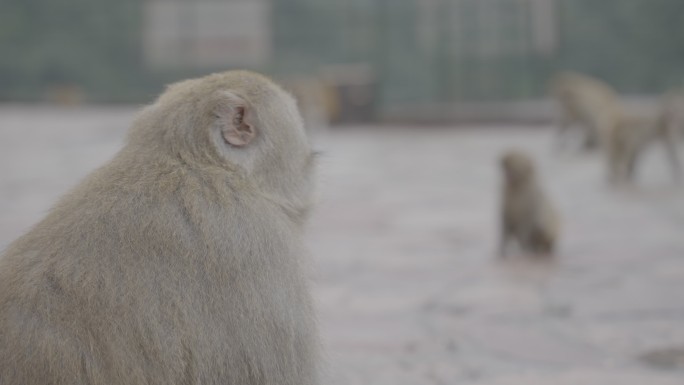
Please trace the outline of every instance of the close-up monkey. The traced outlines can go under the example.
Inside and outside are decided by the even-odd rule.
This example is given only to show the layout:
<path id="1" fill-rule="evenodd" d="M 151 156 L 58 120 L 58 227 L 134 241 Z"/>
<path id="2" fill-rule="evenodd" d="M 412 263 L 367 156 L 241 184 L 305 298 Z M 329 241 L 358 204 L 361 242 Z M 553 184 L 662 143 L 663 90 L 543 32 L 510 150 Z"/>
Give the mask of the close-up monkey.
<path id="1" fill-rule="evenodd" d="M 518 150 L 510 150 L 501 156 L 500 163 L 503 175 L 503 183 L 501 201 L 501 231 L 499 249 L 500 256 L 506 256 L 511 241 L 516 241 L 523 252 L 541 256 L 551 256 L 554 252 L 559 234 L 559 215 L 540 186 L 533 161 L 525 152 Z"/>
<path id="2" fill-rule="evenodd" d="M 598 149 L 608 141 L 612 130 L 621 115 L 621 109 L 615 92 L 609 85 L 597 79 L 582 74 L 571 72 L 563 72 L 558 74 L 551 80 L 550 93 L 557 103 L 559 108 L 559 114 L 557 118 L 558 129 L 557 134 L 560 144 L 567 135 L 572 126 L 582 130 L 584 140 L 583 147 L 586 150 Z"/>
<path id="3" fill-rule="evenodd" d="M 622 116 L 618 121 L 611 135 L 608 147 L 607 161 L 609 181 L 613 184 L 621 184 L 632 182 L 635 176 L 635 171 L 639 158 L 647 147 L 654 142 L 662 142 L 675 181 L 679 181 L 681 177 L 681 163 L 678 152 L 678 133 L 679 127 L 673 122 L 666 103 L 660 110 L 657 116 L 653 117 L 637 116 Z"/>
<path id="4" fill-rule="evenodd" d="M 0 258 L 0 384 L 47 385 L 219 384 L 224 385 L 310 385 L 318 383 L 318 334 L 308 285 L 303 230 L 312 202 L 315 160 L 293 98 L 264 76 L 244 71 L 231 71 L 172 84 L 155 102 L 138 113 L 122 151 L 64 196 L 34 228 L 11 244 Z"/>

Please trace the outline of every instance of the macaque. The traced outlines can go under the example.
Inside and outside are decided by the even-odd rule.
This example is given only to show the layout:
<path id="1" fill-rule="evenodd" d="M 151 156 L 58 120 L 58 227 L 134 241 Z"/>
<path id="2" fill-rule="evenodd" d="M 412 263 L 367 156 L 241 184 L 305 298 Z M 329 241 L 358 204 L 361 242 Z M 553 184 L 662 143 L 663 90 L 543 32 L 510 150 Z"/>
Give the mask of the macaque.
<path id="1" fill-rule="evenodd" d="M 680 140 L 684 138 L 684 89 L 675 89 L 667 92 L 661 99 L 659 112 L 662 123 L 663 124 L 667 125 L 666 131 L 672 135 L 676 136 L 676 140 Z"/>
<path id="2" fill-rule="evenodd" d="M 639 157 L 648 146 L 655 141 L 660 141 L 663 145 L 675 180 L 679 181 L 681 177 L 681 164 L 678 153 L 677 140 L 679 127 L 671 120 L 675 118 L 670 114 L 666 103 L 660 110 L 657 116 L 653 117 L 637 116 L 622 116 L 613 131 L 610 139 L 607 157 L 609 180 L 612 184 L 617 185 L 632 182 L 635 176 L 635 170 Z"/>
<path id="3" fill-rule="evenodd" d="M 582 74 L 570 72 L 564 72 L 555 76 L 551 83 L 551 94 L 557 102 L 559 107 L 558 126 L 558 136 L 560 141 L 566 135 L 571 126 L 576 126 L 582 129 L 584 134 L 583 149 L 588 150 L 597 149 L 605 144 L 609 139 L 611 132 L 622 113 L 616 94 L 611 87 L 601 81 Z"/>
<path id="4" fill-rule="evenodd" d="M 0 259 L 0 384 L 45 385 L 190 385 L 312 385 L 318 383 L 318 341 L 312 299 L 308 288 L 303 229 L 311 208 L 315 160 L 293 98 L 269 79 L 247 71 L 230 71 L 172 84 L 153 104 L 143 109 L 133 122 L 124 148 L 110 161 L 65 195 L 41 222 L 9 246 Z"/>
<path id="5" fill-rule="evenodd" d="M 516 240 L 522 251 L 537 256 L 549 256 L 553 255 L 559 232 L 559 216 L 540 186 L 532 159 L 524 152 L 517 150 L 510 150 L 503 155 L 500 160 L 503 177 L 503 184 L 501 201 L 501 236 L 499 248 L 499 252 L 502 257 L 507 255 L 508 247 L 511 241 Z"/>

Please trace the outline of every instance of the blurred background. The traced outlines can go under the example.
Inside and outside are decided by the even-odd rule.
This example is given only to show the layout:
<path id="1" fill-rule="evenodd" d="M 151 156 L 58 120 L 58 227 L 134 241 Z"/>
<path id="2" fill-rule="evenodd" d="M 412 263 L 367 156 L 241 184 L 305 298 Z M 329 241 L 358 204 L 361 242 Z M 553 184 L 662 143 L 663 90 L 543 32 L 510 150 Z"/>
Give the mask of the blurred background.
<path id="1" fill-rule="evenodd" d="M 52 0 L 4 1 L 0 5 L 0 100 L 30 102 L 140 103 L 149 101 L 168 82 L 226 68 L 248 67 L 282 78 L 319 76 L 338 88 L 360 83 L 368 87 L 365 103 L 371 104 L 366 114 L 375 118 L 407 118 L 406 105 L 418 117 L 435 113 L 441 118 L 454 117 L 448 107 L 464 103 L 535 100 L 544 98 L 548 77 L 559 69 L 572 69 L 602 78 L 624 94 L 656 94 L 683 82 L 684 64 L 684 3 L 676 0 L 422 0 L 252 0 L 248 1 L 170 0 Z"/>
<path id="2" fill-rule="evenodd" d="M 0 247 L 5 247 L 42 217 L 57 198 L 120 149 L 137 108 L 152 101 L 171 82 L 226 69 L 247 68 L 270 74 L 298 97 L 307 127 L 324 153 L 321 167 L 320 206 L 311 223 L 309 240 L 314 258 L 314 290 L 319 303 L 327 364 L 326 383 L 336 384 L 629 385 L 682 384 L 684 370 L 684 190 L 673 179 L 658 145 L 645 149 L 633 187 L 618 191 L 607 186 L 604 154 L 554 147 L 557 107 L 549 94 L 549 80 L 560 71 L 570 70 L 592 76 L 615 90 L 628 110 L 657 111 L 663 93 L 684 87 L 684 0 L 3 0 L 0 4 Z M 537 164 L 542 184 L 563 219 L 558 255 L 552 260 L 497 259 L 501 152 L 513 147 L 527 151 Z"/>

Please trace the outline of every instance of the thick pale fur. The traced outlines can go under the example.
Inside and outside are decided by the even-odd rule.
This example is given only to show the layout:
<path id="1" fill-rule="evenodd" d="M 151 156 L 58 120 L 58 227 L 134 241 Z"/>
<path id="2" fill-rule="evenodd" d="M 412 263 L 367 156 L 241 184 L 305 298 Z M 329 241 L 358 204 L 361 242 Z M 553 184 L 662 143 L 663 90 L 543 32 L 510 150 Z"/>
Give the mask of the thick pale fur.
<path id="1" fill-rule="evenodd" d="M 661 99 L 659 112 L 661 121 L 665 126 L 668 133 L 676 140 L 682 140 L 684 137 L 684 88 L 680 88 L 676 89 L 673 89 L 665 93 Z"/>
<path id="2" fill-rule="evenodd" d="M 554 253 L 555 247 L 559 234 L 559 215 L 538 183 L 534 165 L 530 157 L 525 153 L 519 150 L 509 150 L 500 159 L 504 179 L 502 192 L 501 217 L 501 236 L 499 250 L 501 257 L 506 255 L 510 242 L 514 240 L 524 252 L 536 255 L 550 255 Z"/>
<path id="3" fill-rule="evenodd" d="M 609 182 L 613 184 L 620 184 L 628 182 L 633 179 L 637 159 L 647 141 L 651 140 L 657 124 L 655 120 L 642 117 L 630 116 L 623 116 L 618 123 L 612 133 L 608 149 L 607 158 L 608 174 Z"/>
<path id="4" fill-rule="evenodd" d="M 681 177 L 681 163 L 677 149 L 678 128 L 671 115 L 667 104 L 664 104 L 657 115 L 652 117 L 623 115 L 618 121 L 611 135 L 608 148 L 607 161 L 609 181 L 614 184 L 621 184 L 633 182 L 635 175 L 635 170 L 639 157 L 650 144 L 657 141 L 661 142 L 664 147 L 675 180 L 679 181 Z"/>
<path id="5" fill-rule="evenodd" d="M 125 147 L 107 164 L 90 175 L 55 205 L 47 217 L 9 247 L 0 260 L 0 385 L 150 385 L 191 384 L 214 385 L 309 385 L 317 383 L 317 335 L 311 299 L 306 280 L 302 229 L 311 204 L 312 156 L 293 98 L 266 78 L 250 72 L 232 71 L 174 84 L 153 104 L 142 110 L 133 125 Z M 232 148 L 222 139 L 215 111 L 236 96 L 247 100 L 257 132 L 254 142 L 243 148 Z"/>
<path id="6" fill-rule="evenodd" d="M 617 96 L 611 87 L 601 81 L 582 74 L 571 72 L 561 72 L 553 78 L 551 84 L 551 94 L 557 102 L 559 107 L 558 126 L 558 137 L 566 136 L 568 131 L 573 125 L 584 130 L 584 149 L 603 147 L 610 139 L 611 133 L 622 113 Z"/>

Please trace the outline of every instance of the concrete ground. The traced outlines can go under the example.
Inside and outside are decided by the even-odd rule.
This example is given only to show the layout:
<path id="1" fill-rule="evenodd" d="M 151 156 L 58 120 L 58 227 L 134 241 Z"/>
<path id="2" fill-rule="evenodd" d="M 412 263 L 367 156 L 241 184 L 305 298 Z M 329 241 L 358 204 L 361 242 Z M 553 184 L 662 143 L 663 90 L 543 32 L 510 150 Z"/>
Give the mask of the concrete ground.
<path id="1" fill-rule="evenodd" d="M 339 127 L 318 137 L 318 145 L 324 152 L 321 164 L 320 203 L 310 226 L 310 241 L 314 262 L 314 290 L 318 303 L 329 384 L 419 385 L 424 384 L 539 385 L 672 385 L 684 383 L 684 190 L 672 184 L 663 153 L 654 145 L 640 170 L 639 187 L 618 191 L 607 188 L 600 158 L 554 150 L 549 129 L 514 126 L 466 127 Z M 55 199 L 119 149 L 134 110 L 126 108 L 94 108 L 81 110 L 17 107 L 1 107 L 0 120 L 0 248 L 5 246 L 43 216 Z M 557 260 L 546 264 L 513 257 L 505 262 L 496 259 L 497 221 L 498 155 L 509 146 L 526 149 L 537 159 L 546 189 L 563 214 L 563 236 Z"/>

